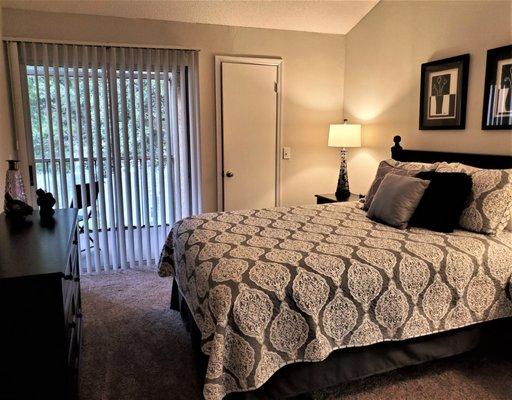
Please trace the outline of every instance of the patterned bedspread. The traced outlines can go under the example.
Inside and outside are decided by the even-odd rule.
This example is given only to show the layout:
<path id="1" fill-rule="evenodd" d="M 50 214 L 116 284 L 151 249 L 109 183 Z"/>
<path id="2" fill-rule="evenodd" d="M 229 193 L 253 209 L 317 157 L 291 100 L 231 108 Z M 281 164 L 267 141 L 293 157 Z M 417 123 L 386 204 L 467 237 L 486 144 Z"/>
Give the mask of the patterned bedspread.
<path id="1" fill-rule="evenodd" d="M 495 237 L 460 231 L 448 235 L 420 229 L 398 230 L 369 220 L 354 202 L 323 205 L 289 207 L 204 214 L 182 220 L 175 225 L 162 252 L 159 270 L 160 276 L 174 276 L 202 334 L 202 349 L 209 357 L 204 393 L 206 400 L 222 399 L 227 393 L 256 389 L 285 364 L 303 361 L 322 361 L 335 349 L 366 345 L 392 340 L 396 341 L 453 329 L 489 320 L 511 316 L 512 232 Z"/>

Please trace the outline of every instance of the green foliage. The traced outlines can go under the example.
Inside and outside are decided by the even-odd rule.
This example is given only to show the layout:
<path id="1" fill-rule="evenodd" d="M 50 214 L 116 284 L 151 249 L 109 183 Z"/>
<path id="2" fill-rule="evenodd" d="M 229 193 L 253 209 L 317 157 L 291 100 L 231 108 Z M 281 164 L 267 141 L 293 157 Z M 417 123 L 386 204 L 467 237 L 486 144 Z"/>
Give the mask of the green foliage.
<path id="1" fill-rule="evenodd" d="M 56 164 L 57 186 L 60 190 L 60 161 L 64 158 L 67 181 L 71 183 L 71 151 L 73 153 L 76 184 L 81 182 L 78 170 L 79 159 L 83 158 L 86 181 L 92 164 L 94 177 L 98 180 L 98 160 L 103 159 L 103 175 L 107 176 L 109 169 L 107 163 L 107 150 L 113 160 L 115 149 L 114 142 L 118 143 L 121 157 L 129 159 L 131 173 L 133 169 L 141 167 L 144 146 L 147 164 L 152 163 L 158 169 L 161 163 L 167 167 L 167 148 L 170 144 L 167 139 L 167 115 L 170 116 L 172 108 L 169 100 L 170 112 L 165 111 L 164 85 L 167 84 L 170 92 L 171 76 L 160 80 L 160 105 L 161 131 L 157 131 L 157 109 L 158 103 L 157 84 L 153 75 L 149 82 L 144 73 L 140 90 L 136 73 L 134 77 L 133 96 L 128 75 L 121 76 L 119 72 L 113 88 L 111 76 L 104 78 L 99 69 L 97 83 L 93 78 L 91 70 L 78 69 L 78 79 L 72 68 L 68 69 L 68 84 L 67 88 L 64 76 L 65 68 L 59 68 L 57 80 L 53 66 L 49 68 L 46 75 L 43 67 L 37 67 L 37 78 L 34 66 L 28 66 L 27 73 L 28 102 L 30 107 L 30 118 L 38 184 L 50 190 L 52 176 L 50 157 L 52 145 Z M 158 139 L 163 136 L 163 159 L 159 158 Z M 128 140 L 126 143 L 124 121 L 126 121 Z M 64 154 L 60 154 L 61 137 L 63 142 Z M 89 144 L 91 144 L 92 158 L 89 158 Z M 151 108 L 148 107 L 148 96 L 151 97 Z M 121 112 L 126 105 L 126 118 Z M 90 140 L 88 140 L 88 124 L 90 128 Z M 86 93 L 86 78 L 89 89 Z M 98 96 L 93 96 L 96 87 Z M 142 96 L 143 108 L 139 105 Z M 85 107 L 88 99 L 90 107 Z M 153 124 L 150 132 L 150 119 Z M 114 126 L 115 120 L 117 116 L 117 126 Z M 132 191 L 134 184 L 140 184 L 132 181 Z M 59 124 L 59 109 L 61 120 Z"/>
<path id="2" fill-rule="evenodd" d="M 53 143 L 56 158 L 60 158 L 58 111 L 59 107 L 62 120 L 62 134 L 65 145 L 64 158 L 70 159 L 70 138 L 72 143 L 74 155 L 77 160 L 80 153 L 80 128 L 82 139 L 82 152 L 85 158 L 88 154 L 87 127 L 86 121 L 90 117 L 93 151 L 93 158 L 99 158 L 96 141 L 100 140 L 100 148 L 103 158 L 106 158 L 107 140 L 110 148 L 113 149 L 113 134 L 119 135 L 121 154 L 133 160 L 136 149 L 138 157 L 142 159 L 142 141 L 145 140 L 146 148 L 146 157 L 151 158 L 150 137 L 152 133 L 155 145 L 154 152 L 157 152 L 156 145 L 159 135 L 165 135 L 166 121 L 164 94 L 164 81 L 160 80 L 160 106 L 162 131 L 157 133 L 157 84 L 153 77 L 149 86 L 148 81 L 144 76 L 141 93 L 139 89 L 138 79 L 134 79 L 133 98 L 128 77 L 116 79 L 117 101 L 115 107 L 111 107 L 113 94 L 111 80 L 107 79 L 107 94 L 104 93 L 103 77 L 98 77 L 98 95 L 95 100 L 93 93 L 93 78 L 89 75 L 89 112 L 86 112 L 86 97 L 83 70 L 79 69 L 78 86 L 78 104 L 76 93 L 76 78 L 69 68 L 69 83 L 67 91 L 64 78 L 64 69 L 60 67 L 58 84 L 60 91 L 60 98 L 57 94 L 57 80 L 53 72 L 53 68 L 49 68 L 48 84 L 46 85 L 42 67 L 38 69 L 37 79 L 33 73 L 27 75 L 28 94 L 35 159 L 50 159 L 50 149 Z M 126 104 L 126 117 L 128 133 L 128 143 L 124 143 L 124 119 L 122 113 L 123 100 Z M 113 113 L 117 107 L 118 129 L 112 129 Z M 148 113 L 148 90 L 151 95 L 151 109 Z M 142 94 L 144 109 L 140 109 L 140 98 Z M 164 139 L 163 143 L 165 155 L 168 142 Z M 126 96 L 122 96 L 121 86 L 123 83 Z M 153 129 L 150 134 L 150 116 L 152 120 Z M 110 137 L 107 137 L 107 127 L 109 123 Z M 78 108 L 80 108 L 81 117 L 78 122 Z M 48 112 L 47 98 L 49 98 L 50 112 Z M 69 91 L 69 108 L 66 100 Z M 45 93 L 47 85 L 49 89 L 49 94 Z M 53 138 L 50 133 L 50 126 L 53 131 Z M 143 117 L 144 132 L 141 125 Z M 131 131 L 135 127 L 135 136 Z M 96 125 L 97 120 L 99 124 L 99 131 Z M 108 105 L 103 101 L 107 98 Z M 132 103 L 134 112 L 132 117 Z M 95 110 L 99 110 L 98 116 Z"/>

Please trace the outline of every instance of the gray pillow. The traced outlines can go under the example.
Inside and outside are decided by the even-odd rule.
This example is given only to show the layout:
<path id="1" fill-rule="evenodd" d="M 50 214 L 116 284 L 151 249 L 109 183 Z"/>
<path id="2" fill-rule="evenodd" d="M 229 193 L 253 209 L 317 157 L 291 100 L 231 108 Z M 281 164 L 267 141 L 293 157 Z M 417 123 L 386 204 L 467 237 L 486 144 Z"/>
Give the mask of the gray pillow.
<path id="1" fill-rule="evenodd" d="M 418 205 L 430 181 L 412 177 L 393 174 L 387 174 L 382 181 L 374 197 L 368 212 L 368 217 L 372 219 L 380 221 L 400 229 L 405 229 L 410 219 Z"/>
<path id="2" fill-rule="evenodd" d="M 384 177 L 389 173 L 399 175 L 414 176 L 418 173 L 424 171 L 433 171 L 437 167 L 438 163 L 433 164 L 401 162 L 389 159 L 391 160 L 384 160 L 379 164 L 375 178 L 366 196 L 363 209 L 367 211 L 370 207 L 374 197 Z"/>

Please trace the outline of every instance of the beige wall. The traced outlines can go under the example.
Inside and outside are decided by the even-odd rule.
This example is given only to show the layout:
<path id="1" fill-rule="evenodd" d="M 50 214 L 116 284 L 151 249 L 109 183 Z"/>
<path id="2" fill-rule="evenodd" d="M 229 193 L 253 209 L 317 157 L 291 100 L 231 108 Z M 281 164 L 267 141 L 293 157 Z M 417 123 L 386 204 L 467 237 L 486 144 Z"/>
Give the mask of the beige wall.
<path id="1" fill-rule="evenodd" d="M 273 30 L 133 19 L 22 11 L 4 8 L 3 15 L 3 36 L 45 39 L 187 46 L 200 49 L 200 118 L 202 133 L 203 201 L 205 211 L 216 210 L 216 173 L 214 71 L 214 55 L 221 54 L 283 57 L 284 63 L 283 69 L 284 95 L 282 107 L 283 115 L 283 145 L 292 147 L 292 160 L 282 160 L 283 181 L 282 190 L 283 203 L 287 205 L 314 202 L 313 193 L 334 192 L 339 162 L 337 149 L 327 148 L 327 135 L 329 123 L 342 120 L 344 63 L 344 36 Z"/>
<path id="2" fill-rule="evenodd" d="M 378 161 L 388 157 L 393 135 L 400 134 L 405 148 L 498 154 L 512 154 L 512 133 L 508 131 L 481 131 L 481 124 L 486 50 L 512 43 L 511 2 L 474 1 L 464 2 L 405 2 L 381 1 L 346 37 L 346 61 L 344 111 L 351 120 L 363 123 L 363 148 L 351 151 L 349 166 L 352 189 L 359 192 L 365 192 L 371 183 Z M 457 131 L 418 131 L 420 74 L 421 64 L 433 60 L 464 54 L 471 54 L 467 106 L 466 130 Z"/>
<path id="3" fill-rule="evenodd" d="M 283 204 L 300 204 L 313 202 L 313 193 L 332 192 L 336 184 L 338 164 L 338 150 L 326 147 L 328 123 L 341 121 L 343 105 L 345 114 L 353 122 L 363 122 L 363 148 L 349 150 L 349 176 L 353 193 L 367 192 L 379 161 L 388 157 L 393 135 L 400 134 L 406 148 L 505 154 L 512 154 L 512 134 L 507 131 L 484 131 L 480 130 L 486 50 L 512 42 L 511 2 L 406 2 L 382 1 L 346 36 L 159 21 L 22 11 L 3 9 L 3 36 L 48 39 L 186 46 L 200 49 L 200 97 L 202 138 L 203 198 L 205 211 L 216 210 L 214 66 L 214 55 L 221 54 L 283 57 L 284 61 L 283 145 L 292 147 L 292 160 L 282 160 L 283 179 L 282 194 Z M 471 53 L 466 129 L 462 131 L 418 131 L 420 67 L 422 63 L 464 53 Z M 0 57 L 0 103 L 1 107 L 0 160 L 4 160 L 12 149 L 10 122 L 6 115 L 6 86 Z M 4 162 L 0 162 L 0 185 L 3 184 Z"/>
<path id="4" fill-rule="evenodd" d="M 12 156 L 14 152 L 13 147 L 13 132 L 11 120 L 10 97 L 8 87 L 6 62 L 4 52 L 4 47 L 0 44 L 0 212 L 3 211 L 5 177 L 7 165 L 5 160 Z M 1 21 L 2 11 L 0 7 L 0 33 L 1 31 L 2 23 Z"/>

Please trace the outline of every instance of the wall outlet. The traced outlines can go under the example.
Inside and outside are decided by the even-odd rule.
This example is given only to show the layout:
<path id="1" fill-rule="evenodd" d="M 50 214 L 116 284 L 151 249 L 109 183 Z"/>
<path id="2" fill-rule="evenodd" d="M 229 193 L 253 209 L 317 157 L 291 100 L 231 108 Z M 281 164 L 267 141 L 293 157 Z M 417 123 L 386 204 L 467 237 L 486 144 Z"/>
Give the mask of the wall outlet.
<path id="1" fill-rule="evenodd" d="M 282 156 L 283 159 L 291 159 L 291 147 L 283 147 Z"/>

